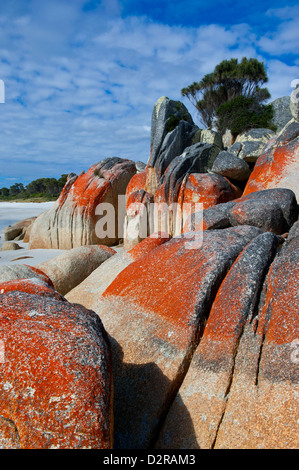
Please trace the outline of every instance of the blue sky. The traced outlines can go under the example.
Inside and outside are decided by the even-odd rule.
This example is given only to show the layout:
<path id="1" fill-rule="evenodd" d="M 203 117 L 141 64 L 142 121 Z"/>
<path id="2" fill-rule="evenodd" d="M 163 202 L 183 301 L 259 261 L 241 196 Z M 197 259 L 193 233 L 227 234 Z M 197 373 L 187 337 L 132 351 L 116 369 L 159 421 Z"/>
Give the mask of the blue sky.
<path id="1" fill-rule="evenodd" d="M 196 114 L 190 103 L 180 97 L 180 90 L 213 70 L 216 64 L 227 58 L 255 57 L 265 63 L 269 78 L 268 86 L 272 99 L 291 94 L 291 81 L 299 77 L 299 7 L 295 1 L 262 0 L 253 4 L 247 1 L 145 0 L 12 0 L 0 3 L 0 78 L 5 82 L 5 103 L 0 105 L 1 142 L 0 147 L 0 187 L 19 182 L 26 184 L 39 177 L 59 177 L 62 173 L 81 172 L 105 157 L 116 156 L 147 162 L 150 149 L 150 129 L 152 108 L 156 100 L 164 95 L 184 102 L 196 121 Z"/>

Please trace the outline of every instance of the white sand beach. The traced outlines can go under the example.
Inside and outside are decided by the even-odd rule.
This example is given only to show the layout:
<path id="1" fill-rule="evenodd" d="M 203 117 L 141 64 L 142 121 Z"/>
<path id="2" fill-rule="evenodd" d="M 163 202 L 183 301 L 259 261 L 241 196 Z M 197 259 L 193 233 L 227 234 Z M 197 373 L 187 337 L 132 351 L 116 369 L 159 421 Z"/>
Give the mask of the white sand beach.
<path id="1" fill-rule="evenodd" d="M 3 229 L 9 225 L 13 225 L 14 223 L 30 217 L 37 216 L 49 209 L 54 204 L 53 200 L 49 202 L 39 203 L 34 203 L 4 202 L 0 202 L 0 249 L 4 242 L 4 236 Z M 40 263 L 49 260 L 63 252 L 65 250 L 44 249 L 29 250 L 29 244 L 21 241 L 17 241 L 18 245 L 23 249 L 14 251 L 0 251 L 0 265 L 15 264 L 26 264 L 31 266 L 35 266 Z"/>
<path id="2" fill-rule="evenodd" d="M 37 216 L 49 209 L 54 203 L 54 200 L 49 202 L 37 203 L 31 203 L 23 202 L 25 203 L 13 202 L 0 202 L 0 229 L 1 241 L 2 239 L 2 233 L 3 229 L 9 225 L 13 225 L 14 223 L 22 220 L 27 218 Z"/>

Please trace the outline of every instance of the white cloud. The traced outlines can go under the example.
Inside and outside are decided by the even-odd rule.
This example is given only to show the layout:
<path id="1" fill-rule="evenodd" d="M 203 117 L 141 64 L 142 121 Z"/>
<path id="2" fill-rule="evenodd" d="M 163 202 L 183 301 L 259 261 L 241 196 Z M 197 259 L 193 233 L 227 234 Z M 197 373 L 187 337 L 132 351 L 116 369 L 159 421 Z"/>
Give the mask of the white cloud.
<path id="1" fill-rule="evenodd" d="M 259 39 L 248 24 L 238 24 L 228 27 L 213 24 L 190 28 L 157 24 L 145 17 L 131 17 L 124 19 L 119 15 L 119 2 L 105 2 L 99 10 L 82 13 L 83 0 L 63 1 L 58 0 L 44 1 L 31 0 L 27 9 L 23 6 L 14 16 L 10 9 L 3 9 L 0 19 L 0 74 L 6 85 L 6 103 L 0 106 L 1 147 L 0 152 L 0 188 L 5 178 L 14 176 L 17 180 L 30 180 L 44 176 L 56 176 L 69 171 L 79 172 L 103 158 L 113 155 L 147 161 L 150 149 L 150 129 L 152 108 L 156 100 L 163 95 L 182 100 L 196 120 L 196 113 L 187 100 L 180 97 L 180 89 L 211 71 L 217 63 L 226 58 L 248 56 L 264 60 L 263 51 L 271 51 L 280 39 L 286 51 L 294 37 L 285 33 L 286 23 L 293 25 L 289 12 L 276 10 L 276 15 L 281 15 L 281 27 Z M 298 77 L 298 65 L 289 66 L 276 57 L 267 62 L 270 79 L 269 86 L 273 99 L 291 92 L 289 88 L 291 80 Z"/>
<path id="2" fill-rule="evenodd" d="M 267 11 L 268 16 L 273 16 L 282 20 L 277 29 L 267 33 L 260 39 L 259 44 L 263 51 L 273 55 L 281 54 L 297 54 L 299 39 L 299 30 L 298 26 L 299 22 L 299 6 L 289 7 L 275 9 L 271 9 Z"/>

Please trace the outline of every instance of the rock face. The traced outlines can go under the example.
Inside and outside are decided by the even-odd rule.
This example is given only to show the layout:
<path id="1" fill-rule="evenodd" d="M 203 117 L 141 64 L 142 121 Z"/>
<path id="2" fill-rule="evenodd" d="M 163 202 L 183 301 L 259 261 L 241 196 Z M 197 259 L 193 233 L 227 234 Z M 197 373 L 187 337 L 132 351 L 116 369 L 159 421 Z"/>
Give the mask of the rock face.
<path id="1" fill-rule="evenodd" d="M 290 99 L 290 110 L 293 118 L 297 121 L 299 121 L 299 84 L 297 84 L 292 93 Z"/>
<path id="2" fill-rule="evenodd" d="M 166 134 L 156 159 L 150 158 L 149 165 L 152 161 L 154 166 L 158 171 L 158 177 L 162 176 L 168 166 L 175 157 L 182 154 L 184 150 L 191 145 L 193 138 L 197 128 L 192 124 L 183 120 L 182 119 L 174 130 Z"/>
<path id="3" fill-rule="evenodd" d="M 298 333 L 298 290 L 299 222 L 293 226 L 279 254 L 275 256 L 279 239 L 274 234 L 266 233 L 255 238 L 240 254 L 220 286 L 213 304 L 203 335 L 181 387 L 170 409 L 155 448 L 170 449 L 203 448 L 257 449 L 262 448 L 298 448 L 298 435 L 294 431 L 298 415 L 295 411 L 298 389 Z"/>
<path id="4" fill-rule="evenodd" d="M 223 149 L 223 145 L 222 138 L 221 134 L 215 131 L 206 129 L 204 130 L 202 130 L 200 140 L 203 143 L 207 143 L 212 144 L 216 146 L 221 150 Z"/>
<path id="5" fill-rule="evenodd" d="M 259 129 L 252 129 L 243 133 L 236 138 L 236 143 L 241 143 L 242 146 L 238 156 L 244 160 L 248 162 L 255 162 L 261 155 L 265 146 L 270 139 L 275 136 L 275 132 L 269 129 L 257 128 Z"/>
<path id="6" fill-rule="evenodd" d="M 258 159 L 248 181 L 243 194 L 246 195 L 256 191 L 273 188 L 284 188 L 291 189 L 299 200 L 299 187 L 298 183 L 299 161 L 299 122 L 292 120 L 282 131 L 272 144 L 266 147 L 264 152 Z"/>
<path id="7" fill-rule="evenodd" d="M 79 246 L 100 244 L 111 246 L 118 243 L 119 235 L 122 229 L 125 210 L 123 214 L 118 213 L 118 196 L 125 195 L 128 182 L 137 171 L 133 161 L 121 159 L 116 157 L 111 157 L 94 165 L 85 173 L 70 176 L 59 198 L 50 210 L 39 216 L 32 227 L 30 237 L 30 248 L 45 248 L 68 249 L 75 248 Z M 105 209 L 109 203 L 108 225 L 113 228 L 112 233 L 106 234 L 101 230 L 102 224 L 99 219 L 103 213 L 96 213 L 99 207 Z M 117 223 L 120 216 L 120 224 Z"/>
<path id="8" fill-rule="evenodd" d="M 298 269 L 299 243 L 298 222 L 291 231 L 287 241 L 271 266 L 262 293 L 257 316 L 251 324 L 247 324 L 240 342 L 237 354 L 233 380 L 226 406 L 225 414 L 218 432 L 214 448 L 298 448 L 298 434 L 294 433 L 298 416 L 295 404 L 298 398 L 298 337 L 299 333 L 298 322 L 298 300 L 299 274 Z M 246 414 L 240 411 L 246 409 Z M 255 432 L 248 432 L 249 428 Z"/>
<path id="9" fill-rule="evenodd" d="M 106 289 L 114 280 L 121 271 L 125 269 L 128 265 L 137 260 L 157 247 L 170 240 L 170 236 L 165 233 L 157 233 L 141 242 L 129 251 L 122 251 L 114 255 L 108 259 L 96 269 L 82 282 L 65 296 L 68 301 L 74 303 L 78 303 L 89 309 L 93 310 L 94 303 L 97 301 Z"/>
<path id="10" fill-rule="evenodd" d="M 218 154 L 212 168 L 212 172 L 228 178 L 235 181 L 247 181 L 250 175 L 250 169 L 248 164 L 242 159 L 238 157 L 233 154 L 226 151 L 223 151 Z"/>
<path id="11" fill-rule="evenodd" d="M 149 165 L 153 167 L 157 166 L 157 162 L 159 159 L 159 154 L 165 138 L 167 134 L 175 129 L 179 125 L 180 121 L 184 121 L 190 124 L 194 129 L 194 134 L 198 128 L 198 127 L 194 125 L 193 120 L 186 107 L 180 102 L 171 100 L 165 96 L 162 97 L 155 103 L 152 114 L 151 131 L 151 155 L 149 161 Z M 168 135 L 168 142 L 173 140 L 173 136 L 169 139 Z M 181 149 L 175 156 L 180 154 L 183 149 Z M 180 148 L 183 148 L 180 144 Z"/>
<path id="12" fill-rule="evenodd" d="M 290 108 L 290 96 L 283 96 L 285 97 L 278 98 L 270 103 L 273 107 L 274 112 L 273 123 L 277 128 L 276 132 L 279 133 L 293 117 Z"/>
<path id="13" fill-rule="evenodd" d="M 255 313 L 261 287 L 268 268 L 275 255 L 278 244 L 278 239 L 274 234 L 266 233 L 260 235 L 251 241 L 240 254 L 220 286 L 210 312 L 203 336 L 193 357 L 185 379 L 168 414 L 157 444 L 158 448 L 186 449 L 195 448 L 213 448 L 226 410 L 226 401 L 229 395 L 235 364 L 235 357 L 245 324 L 251 321 Z M 244 409 L 239 409 L 236 416 L 238 420 L 240 414 L 246 414 L 246 405 Z M 193 424 L 193 428 L 190 433 L 190 420 Z"/>
<path id="14" fill-rule="evenodd" d="M 4 230 L 4 239 L 8 241 L 15 240 L 20 240 L 24 239 L 25 236 L 28 229 L 33 223 L 35 221 L 36 217 L 31 217 L 18 222 L 17 222 L 11 226 L 6 227 Z"/>
<path id="15" fill-rule="evenodd" d="M 113 354 L 115 441 L 115 448 L 146 448 L 152 444 L 166 411 L 177 391 L 189 364 L 193 352 L 196 347 L 213 299 L 222 280 L 235 259 L 246 245 L 262 231 L 254 227 L 238 227 L 220 231 L 204 232 L 203 242 L 182 237 L 174 238 L 131 264 L 119 274 L 93 306 L 94 311 L 98 313 L 111 339 Z"/>
<path id="16" fill-rule="evenodd" d="M 61 294 L 64 295 L 77 286 L 105 261 L 117 253 L 112 248 L 98 245 L 86 246 L 75 248 L 36 266 L 36 268 L 43 272 L 52 280 L 55 290 Z"/>
<path id="17" fill-rule="evenodd" d="M 241 225 L 250 225 L 258 227 L 264 231 L 269 231 L 281 235 L 289 231 L 289 230 L 298 218 L 299 210 L 295 195 L 291 190 L 276 188 L 267 190 L 254 192 L 233 201 L 215 206 L 203 211 L 202 216 L 198 214 L 198 221 L 194 215 L 187 220 L 184 228 L 184 232 L 200 230 L 201 224 L 203 230 L 209 230 Z"/>
<path id="18" fill-rule="evenodd" d="M 216 158 L 223 146 L 221 137 L 218 133 L 208 130 L 202 130 L 195 126 L 191 117 L 182 103 L 170 100 L 163 96 L 154 106 L 152 117 L 151 146 L 151 152 L 146 169 L 133 177 L 127 188 L 127 211 L 124 236 L 125 246 L 129 248 L 156 231 L 167 231 L 171 236 L 181 233 L 183 227 L 182 216 L 183 206 L 191 203 L 202 203 L 205 207 L 239 197 L 242 193 L 237 187 L 221 175 L 209 175 Z M 159 212 L 163 204 L 171 214 L 157 215 L 149 212 L 152 203 L 160 204 Z M 145 229 L 141 236 L 139 232 L 143 224 L 145 215 L 152 220 L 145 221 Z M 140 202 L 144 203 L 144 208 L 135 209 Z M 161 224 L 160 218 L 165 219 L 165 225 Z M 134 206 L 131 210 L 129 203 Z"/>
<path id="19" fill-rule="evenodd" d="M 37 278 L 45 282 L 53 287 L 53 283 L 48 276 L 37 268 L 25 265 L 2 265 L 0 268 L 0 283 L 1 283 L 13 280 L 22 279 L 26 279 Z"/>
<path id="20" fill-rule="evenodd" d="M 112 448 L 112 386 L 110 348 L 106 333 L 98 317 L 93 313 L 80 306 L 73 306 L 51 288 L 41 281 L 35 284 L 35 291 L 30 286 L 31 280 L 9 281 L 14 284 L 12 291 L 0 284 L 1 299 L 0 320 L 0 336 L 4 350 L 0 367 L 0 448 L 38 449 L 69 448 Z"/>

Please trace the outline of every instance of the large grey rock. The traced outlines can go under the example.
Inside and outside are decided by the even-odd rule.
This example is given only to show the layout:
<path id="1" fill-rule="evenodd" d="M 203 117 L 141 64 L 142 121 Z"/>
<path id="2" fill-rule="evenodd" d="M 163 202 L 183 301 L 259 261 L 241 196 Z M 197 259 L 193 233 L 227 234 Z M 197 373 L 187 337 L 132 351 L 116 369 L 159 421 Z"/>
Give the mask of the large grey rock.
<path id="1" fill-rule="evenodd" d="M 208 129 L 206 129 L 201 131 L 201 135 L 200 140 L 202 143 L 206 143 L 215 145 L 220 149 L 222 150 L 223 149 L 223 145 L 222 138 L 221 134 L 215 131 Z"/>
<path id="2" fill-rule="evenodd" d="M 152 114 L 151 131 L 151 155 L 148 164 L 152 167 L 156 167 L 156 161 L 162 146 L 164 139 L 168 133 L 174 130 L 178 125 L 181 120 L 186 121 L 195 127 L 192 117 L 183 103 L 179 101 L 175 101 L 163 96 L 155 103 Z"/>
<path id="3" fill-rule="evenodd" d="M 279 235 L 283 234 L 289 230 L 298 218 L 299 210 L 295 195 L 291 190 L 278 188 L 261 191 L 257 191 L 230 202 L 214 206 L 207 209 L 203 212 L 203 222 L 205 230 L 241 225 L 249 225 L 258 227 L 265 231 L 270 231 Z"/>
<path id="4" fill-rule="evenodd" d="M 290 108 L 290 98 L 289 96 L 286 96 L 278 98 L 270 103 L 273 107 L 274 112 L 274 116 L 272 120 L 273 124 L 276 125 L 277 129 L 276 132 L 279 133 L 292 118 L 292 114 Z"/>
<path id="5" fill-rule="evenodd" d="M 247 181 L 250 175 L 250 170 L 249 165 L 245 161 L 238 157 L 226 151 L 221 151 L 217 156 L 212 168 L 212 172 L 236 181 Z"/>
<path id="6" fill-rule="evenodd" d="M 189 122 L 182 120 L 173 131 L 169 132 L 165 137 L 155 162 L 155 167 L 160 177 L 163 174 L 170 163 L 174 158 L 183 153 L 186 148 L 192 145 L 193 138 L 198 129 L 195 125 L 189 123 Z"/>
<path id="7" fill-rule="evenodd" d="M 187 180 L 189 175 L 192 173 L 207 173 L 211 170 L 215 160 L 220 150 L 218 147 L 212 144 L 198 143 L 186 148 L 182 154 L 174 158 L 168 166 L 166 171 L 161 179 L 160 184 L 163 184 L 165 196 L 169 203 L 176 201 L 182 180 Z"/>
<path id="8" fill-rule="evenodd" d="M 255 162 L 261 155 L 265 146 L 270 139 L 275 135 L 274 131 L 268 129 L 260 128 L 252 129 L 241 134 L 236 138 L 236 142 L 242 144 L 242 148 L 239 153 L 238 156 L 248 162 Z"/>
<path id="9" fill-rule="evenodd" d="M 141 161 L 137 161 L 135 164 L 135 166 L 138 174 L 139 173 L 140 173 L 144 171 L 146 167 L 146 163 L 145 163 Z"/>
<path id="10" fill-rule="evenodd" d="M 227 151 L 231 154 L 236 155 L 234 156 L 239 156 L 240 153 L 242 149 L 242 144 L 239 142 L 235 142 L 234 144 L 227 148 Z"/>
<path id="11" fill-rule="evenodd" d="M 290 110 L 293 118 L 297 121 L 299 121 L 299 82 L 291 94 L 290 101 Z"/>

